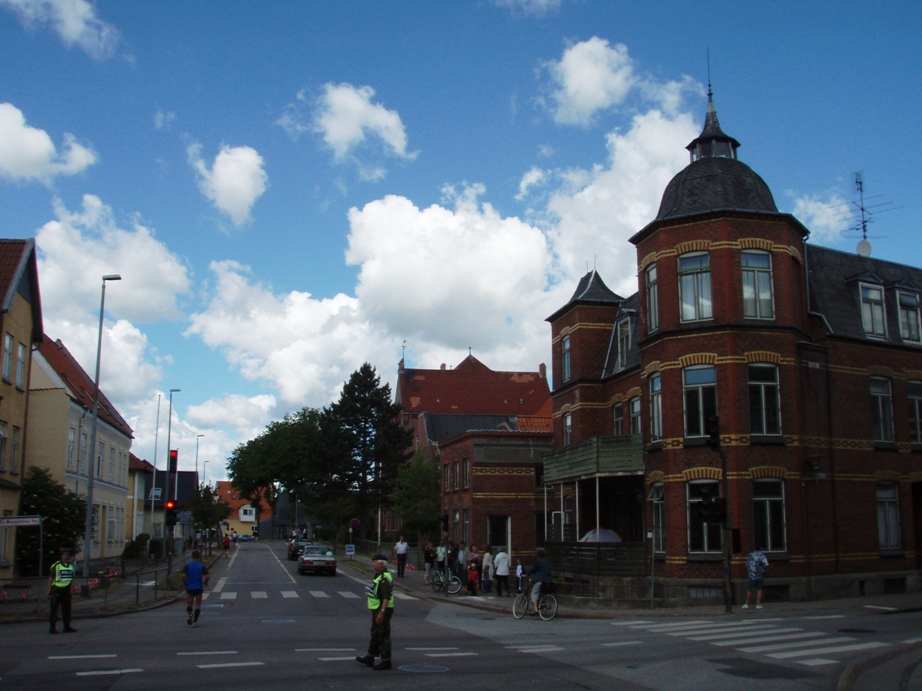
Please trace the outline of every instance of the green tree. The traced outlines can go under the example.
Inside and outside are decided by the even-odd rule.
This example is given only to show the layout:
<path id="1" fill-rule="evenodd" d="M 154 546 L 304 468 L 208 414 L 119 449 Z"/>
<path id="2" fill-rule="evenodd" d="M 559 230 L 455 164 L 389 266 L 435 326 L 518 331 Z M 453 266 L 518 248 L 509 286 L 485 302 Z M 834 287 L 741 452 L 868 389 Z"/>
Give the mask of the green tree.
<path id="1" fill-rule="evenodd" d="M 327 478 L 326 490 L 321 496 L 328 501 L 340 495 L 339 513 L 349 509 L 361 520 L 361 533 L 364 538 L 378 508 L 388 508 L 400 465 L 408 458 L 407 449 L 411 445 L 412 433 L 401 426 L 399 421 L 400 405 L 391 402 L 390 386 L 382 383 L 370 363 L 364 363 L 345 384 L 339 401 L 324 409 L 321 418 L 321 427 L 323 443 L 320 473 Z"/>
<path id="2" fill-rule="evenodd" d="M 75 556 L 79 541 L 85 531 L 86 500 L 67 489 L 64 485 L 55 481 L 47 469 L 31 466 L 23 477 L 20 510 L 20 515 L 42 515 L 42 567 L 44 571 L 58 559 L 61 547 L 69 547 Z M 39 553 L 40 537 L 38 528 L 18 528 L 16 552 L 20 576 L 39 576 Z"/>
<path id="3" fill-rule="evenodd" d="M 195 529 L 212 529 L 231 514 L 231 508 L 218 494 L 213 487 L 207 484 L 203 484 L 196 488 L 195 492 L 186 502 L 183 508 L 191 511 Z"/>
<path id="4" fill-rule="evenodd" d="M 403 528 L 407 534 L 414 534 L 419 538 L 426 534 L 439 533 L 440 501 L 440 468 L 438 462 L 427 459 L 425 447 L 420 447 L 409 464 L 400 469 L 394 491 L 392 510 L 402 521 Z"/>

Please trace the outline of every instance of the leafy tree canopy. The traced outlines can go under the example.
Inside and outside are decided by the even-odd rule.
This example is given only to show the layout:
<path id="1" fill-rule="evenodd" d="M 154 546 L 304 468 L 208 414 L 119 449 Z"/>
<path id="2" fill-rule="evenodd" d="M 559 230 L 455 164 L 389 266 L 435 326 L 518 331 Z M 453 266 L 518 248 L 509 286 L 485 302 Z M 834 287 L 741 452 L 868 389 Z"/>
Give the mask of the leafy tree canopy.
<path id="1" fill-rule="evenodd" d="M 192 512 L 193 521 L 196 529 L 214 528 L 231 514 L 231 508 L 218 494 L 214 488 L 207 484 L 203 484 L 196 488 L 195 493 L 186 502 L 183 508 Z"/>
<path id="2" fill-rule="evenodd" d="M 23 478 L 20 509 L 20 515 L 42 515 L 42 569 L 46 570 L 60 557 L 60 548 L 69 547 L 74 557 L 85 530 L 86 500 L 68 489 L 62 484 L 54 480 L 49 470 L 31 465 Z M 40 532 L 38 527 L 17 528 L 16 551 L 20 576 L 39 576 L 39 557 Z"/>
<path id="3" fill-rule="evenodd" d="M 395 514 L 402 519 L 403 527 L 407 534 L 423 535 L 429 533 L 439 533 L 440 501 L 440 468 L 438 462 L 426 459 L 425 447 L 420 447 L 409 464 L 400 469 L 395 487 L 392 508 Z"/>

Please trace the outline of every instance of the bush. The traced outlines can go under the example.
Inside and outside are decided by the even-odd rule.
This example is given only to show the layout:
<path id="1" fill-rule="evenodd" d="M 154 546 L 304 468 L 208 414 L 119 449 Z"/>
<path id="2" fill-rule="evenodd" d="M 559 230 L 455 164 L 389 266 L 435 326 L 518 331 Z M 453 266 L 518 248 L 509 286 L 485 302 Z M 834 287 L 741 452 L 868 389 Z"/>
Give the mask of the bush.
<path id="1" fill-rule="evenodd" d="M 125 545 L 122 555 L 121 555 L 123 559 L 137 559 L 141 557 L 143 553 L 142 544 L 135 540 L 132 540 Z"/>
<path id="2" fill-rule="evenodd" d="M 151 554 L 158 558 L 161 555 L 163 547 L 162 546 L 162 539 L 158 538 L 154 538 L 149 541 L 148 546 L 148 554 Z"/>

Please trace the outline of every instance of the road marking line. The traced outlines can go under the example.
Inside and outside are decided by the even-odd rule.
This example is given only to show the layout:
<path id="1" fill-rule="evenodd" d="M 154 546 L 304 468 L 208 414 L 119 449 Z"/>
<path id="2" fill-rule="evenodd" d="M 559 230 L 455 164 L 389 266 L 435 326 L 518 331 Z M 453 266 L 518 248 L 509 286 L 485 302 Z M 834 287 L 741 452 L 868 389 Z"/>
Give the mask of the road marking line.
<path id="1" fill-rule="evenodd" d="M 635 645 L 642 645 L 644 641 L 627 641 L 625 642 L 601 643 L 602 647 L 615 647 Z"/>
<path id="2" fill-rule="evenodd" d="M 771 625 L 762 627 L 755 626 L 733 631 L 727 630 L 696 636 L 687 636 L 688 640 L 706 642 L 760 635 L 761 634 L 771 634 L 776 633 L 780 630 L 778 626 Z M 785 629 L 793 632 L 803 631 L 799 628 Z M 668 634 L 675 637 L 678 634 Z"/>
<path id="3" fill-rule="evenodd" d="M 251 599 L 267 599 L 268 596 L 266 591 L 251 591 Z"/>
<path id="4" fill-rule="evenodd" d="M 840 661 L 817 658 L 815 659 L 797 661 L 801 664 L 809 666 L 816 666 L 832 664 L 838 664 Z"/>
<path id="5" fill-rule="evenodd" d="M 404 600 L 417 600 L 418 598 L 407 594 L 402 592 L 394 592 L 395 599 Z"/>
<path id="6" fill-rule="evenodd" d="M 51 660 L 78 659 L 110 658 L 115 658 L 118 654 L 85 654 L 83 655 L 71 655 L 49 656 L 48 659 Z"/>
<path id="7" fill-rule="evenodd" d="M 316 658 L 320 661 L 350 661 L 355 659 L 352 655 L 347 657 L 322 657 Z"/>
<path id="8" fill-rule="evenodd" d="M 642 628 L 652 632 L 685 629 L 694 629 L 702 626 L 715 625 L 715 622 L 707 620 L 700 620 L 694 621 L 680 623 L 657 624 L 649 626 L 644 625 L 632 626 L 630 628 Z"/>
<path id="9" fill-rule="evenodd" d="M 881 606 L 869 605 L 865 605 L 864 608 L 877 609 L 887 611 L 895 611 L 898 609 L 894 607 Z"/>
<path id="10" fill-rule="evenodd" d="M 741 652 L 756 653 L 774 651 L 779 651 L 796 647 L 824 646 L 836 643 L 843 643 L 856 640 L 852 637 L 837 637 L 835 638 L 825 638 L 820 640 L 808 641 L 804 641 L 797 643 L 785 643 L 751 647 L 739 648 Z"/>
<path id="11" fill-rule="evenodd" d="M 238 654 L 238 651 L 234 650 L 227 650 L 225 651 L 203 651 L 181 652 L 176 652 L 177 656 L 186 656 L 209 655 L 227 655 Z"/>
<path id="12" fill-rule="evenodd" d="M 807 620 L 822 620 L 843 618 L 846 616 L 843 614 L 838 614 L 836 615 L 809 616 L 802 617 Z"/>
<path id="13" fill-rule="evenodd" d="M 403 649 L 410 651 L 452 651 L 460 649 L 455 646 L 451 647 L 406 647 Z"/>
<path id="14" fill-rule="evenodd" d="M 220 668 L 239 667 L 258 666 L 262 666 L 266 663 L 260 662 L 242 662 L 238 663 L 223 663 L 205 664 L 195 665 L 201 669 L 209 669 Z"/>
<path id="15" fill-rule="evenodd" d="M 827 634 L 820 632 L 785 633 L 789 631 L 797 631 L 797 629 L 778 629 L 768 634 L 760 636 L 754 634 L 751 638 L 738 639 L 727 641 L 712 641 L 711 644 L 720 647 L 743 645 L 767 643 L 771 643 L 777 641 L 787 641 L 799 639 L 812 638 L 827 636 Z"/>
<path id="16" fill-rule="evenodd" d="M 144 672 L 142 668 L 131 668 L 130 669 L 114 670 L 104 670 L 90 671 L 76 672 L 76 676 L 87 676 L 110 675 L 120 675 L 122 674 Z"/>
<path id="17" fill-rule="evenodd" d="M 922 642 L 922 638 L 913 638 L 902 641 L 902 643 L 907 644 L 912 644 L 920 642 Z"/>
<path id="18" fill-rule="evenodd" d="M 651 620 L 632 620 L 628 621 L 609 622 L 613 626 L 627 626 L 638 625 L 651 624 L 654 622 Z"/>
<path id="19" fill-rule="evenodd" d="M 237 592 L 222 592 L 220 599 L 225 600 L 235 600 L 237 597 Z"/>
<path id="20" fill-rule="evenodd" d="M 353 652 L 357 649 L 353 648 L 296 648 L 295 651 L 298 652 L 347 652 L 351 651 Z"/>
<path id="21" fill-rule="evenodd" d="M 322 591 L 321 591 L 312 590 L 308 592 L 314 597 L 317 598 L 329 598 L 329 596 L 326 592 Z"/>
<path id="22" fill-rule="evenodd" d="M 344 598 L 351 599 L 356 599 L 360 597 L 355 593 L 347 591 L 339 591 L 338 594 Z"/>
<path id="23" fill-rule="evenodd" d="M 288 566 L 282 563 L 275 551 L 269 548 L 270 552 L 284 572 L 289 579 L 291 583 L 295 583 L 296 581 L 290 571 Z"/>
<path id="24" fill-rule="evenodd" d="M 477 653 L 469 652 L 451 652 L 449 653 L 428 653 L 424 656 L 434 658 L 456 657 L 473 656 L 477 656 Z"/>
<path id="25" fill-rule="evenodd" d="M 212 592 L 216 592 L 220 593 L 223 589 L 223 588 L 227 581 L 227 577 L 222 577 L 218 579 L 218 583 Z"/>
<path id="26" fill-rule="evenodd" d="M 281 594 L 284 599 L 299 598 L 299 594 L 295 591 L 281 591 Z"/>
<path id="27" fill-rule="evenodd" d="M 819 653 L 824 654 L 873 649 L 887 646 L 887 644 L 880 642 L 869 642 L 860 644 L 836 646 L 809 651 L 795 651 L 769 654 L 769 657 L 777 659 L 788 659 L 796 657 L 803 657 Z"/>

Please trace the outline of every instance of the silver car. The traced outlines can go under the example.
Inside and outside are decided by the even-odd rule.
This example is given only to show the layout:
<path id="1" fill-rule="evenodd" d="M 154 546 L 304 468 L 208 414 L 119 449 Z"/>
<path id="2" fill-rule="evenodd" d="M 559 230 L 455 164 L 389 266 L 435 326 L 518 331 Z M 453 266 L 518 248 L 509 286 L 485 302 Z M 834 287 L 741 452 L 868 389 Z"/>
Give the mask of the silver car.
<path id="1" fill-rule="evenodd" d="M 302 575 L 309 573 L 313 573 L 328 574 L 334 576 L 336 575 L 336 560 L 333 549 L 331 547 L 319 545 L 309 545 L 304 547 L 302 552 L 298 559 L 298 573 Z"/>

